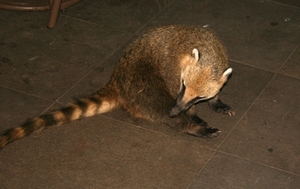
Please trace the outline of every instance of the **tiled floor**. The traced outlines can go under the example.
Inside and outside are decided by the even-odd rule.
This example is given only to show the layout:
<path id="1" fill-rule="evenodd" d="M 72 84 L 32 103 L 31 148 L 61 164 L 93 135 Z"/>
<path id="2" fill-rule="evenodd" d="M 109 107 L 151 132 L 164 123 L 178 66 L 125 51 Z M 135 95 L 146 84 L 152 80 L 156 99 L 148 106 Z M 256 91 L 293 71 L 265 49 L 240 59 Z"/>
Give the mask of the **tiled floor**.
<path id="1" fill-rule="evenodd" d="M 222 130 L 222 135 L 213 139 L 203 139 L 181 134 L 164 125 L 131 121 L 124 112 L 119 111 L 82 120 L 46 130 L 10 144 L 0 152 L 0 189 L 21 188 L 121 188 L 137 189 L 146 188 L 228 188 L 295 189 L 300 187 L 300 4 L 298 0 L 227 0 L 166 0 L 162 1 L 146 0 L 112 0 L 108 1 L 85 0 L 61 13 L 56 28 L 51 30 L 46 28 L 48 12 L 16 12 L 0 10 L 0 131 L 16 126 L 29 117 L 34 117 L 50 109 L 59 107 L 71 101 L 73 97 L 81 96 L 95 91 L 107 82 L 117 60 L 125 46 L 137 35 L 142 34 L 148 27 L 166 24 L 184 24 L 206 26 L 216 31 L 227 47 L 231 66 L 234 72 L 221 94 L 222 99 L 236 110 L 236 117 L 228 117 L 217 114 L 210 110 L 206 104 L 197 105 L 198 114 L 211 125 Z"/>

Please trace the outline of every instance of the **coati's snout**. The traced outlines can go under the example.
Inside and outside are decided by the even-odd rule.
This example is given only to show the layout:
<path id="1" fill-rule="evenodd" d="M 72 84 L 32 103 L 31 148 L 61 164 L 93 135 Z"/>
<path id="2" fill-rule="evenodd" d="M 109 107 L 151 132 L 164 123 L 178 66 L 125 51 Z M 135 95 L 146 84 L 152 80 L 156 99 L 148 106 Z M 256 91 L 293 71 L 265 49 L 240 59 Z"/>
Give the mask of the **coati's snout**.
<path id="1" fill-rule="evenodd" d="M 176 102 L 175 106 L 171 108 L 170 112 L 169 113 L 169 117 L 172 118 L 176 117 L 181 113 L 186 111 L 195 103 L 189 102 L 191 103 L 184 103 L 181 101 L 178 103 Z"/>
<path id="2" fill-rule="evenodd" d="M 182 81 L 182 88 L 177 98 L 176 97 L 176 102 L 174 106 L 175 107 L 172 107 L 169 113 L 169 117 L 172 118 L 176 117 L 182 112 L 188 109 L 190 107 L 187 107 L 186 102 L 185 104 L 182 100 L 185 92 L 186 87 Z"/>
<path id="3" fill-rule="evenodd" d="M 169 113 L 169 117 L 173 118 L 177 116 L 182 112 L 187 111 L 191 106 L 205 98 L 197 96 L 193 96 L 189 95 L 189 93 L 190 91 L 186 89 L 186 87 L 184 84 L 184 82 L 182 82 L 182 86 L 181 90 L 176 99 L 175 105 L 172 107 Z"/>

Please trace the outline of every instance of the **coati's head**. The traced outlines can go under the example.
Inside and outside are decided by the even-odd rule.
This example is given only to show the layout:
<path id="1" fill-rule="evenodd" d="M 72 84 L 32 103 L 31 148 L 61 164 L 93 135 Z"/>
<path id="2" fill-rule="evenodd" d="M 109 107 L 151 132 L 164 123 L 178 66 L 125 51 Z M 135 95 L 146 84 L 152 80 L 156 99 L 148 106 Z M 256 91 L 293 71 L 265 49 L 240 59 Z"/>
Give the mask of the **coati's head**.
<path id="1" fill-rule="evenodd" d="M 181 86 L 180 91 L 176 99 L 176 104 L 172 108 L 169 114 L 170 117 L 174 117 L 178 116 L 182 112 L 188 110 L 191 106 L 200 101 L 209 99 L 214 97 L 217 95 L 231 73 L 233 68 L 226 68 L 224 71 L 224 65 L 223 67 L 213 63 L 209 65 L 201 65 L 199 58 L 200 55 L 197 49 L 193 49 L 192 55 L 188 55 L 183 58 L 181 68 L 182 66 L 181 77 Z"/>

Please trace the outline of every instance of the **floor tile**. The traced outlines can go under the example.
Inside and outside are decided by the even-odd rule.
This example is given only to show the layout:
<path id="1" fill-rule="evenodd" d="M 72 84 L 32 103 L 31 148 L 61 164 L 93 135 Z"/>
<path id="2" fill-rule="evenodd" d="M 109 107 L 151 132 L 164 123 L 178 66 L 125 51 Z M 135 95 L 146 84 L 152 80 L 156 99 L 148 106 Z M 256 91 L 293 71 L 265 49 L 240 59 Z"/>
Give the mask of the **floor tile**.
<path id="1" fill-rule="evenodd" d="M 203 1 L 191 0 L 186 1 L 176 1 L 176 3 L 171 3 L 162 14 L 161 14 L 147 26 L 166 24 L 185 24 L 201 26 L 205 26 L 214 30 L 220 37 L 228 49 L 229 59 L 249 65 L 272 71 L 278 71 L 285 61 L 299 44 L 300 38 L 299 28 L 300 20 L 300 13 L 299 9 L 265 1 L 251 1 L 243 0 L 219 1 L 207 0 Z"/>
<path id="2" fill-rule="evenodd" d="M 199 145 L 197 145 L 186 142 L 179 141 L 176 139 L 170 146 L 170 150 L 167 151 L 168 155 L 162 156 L 154 167 L 138 177 L 133 180 L 129 180 L 122 183 L 111 188 L 121 188 L 119 189 L 128 188 L 134 188 L 138 189 L 143 188 L 176 188 L 180 189 L 182 188 L 186 188 L 195 176 L 201 169 L 207 160 L 211 155 L 214 151 L 203 148 Z"/>
<path id="3" fill-rule="evenodd" d="M 300 91 L 298 90 L 300 87 L 300 83 L 298 79 L 291 78 L 286 76 L 278 75 L 272 81 L 244 117 L 222 146 L 220 150 L 230 153 L 264 164 L 271 166 L 300 175 L 300 147 L 299 140 L 300 132 L 298 128 L 300 127 L 300 104 L 299 99 Z"/>
<path id="4" fill-rule="evenodd" d="M 144 188 L 158 187 L 160 188 L 185 188 L 202 168 L 213 153 L 213 150 L 182 141 L 178 141 L 174 138 L 165 135 L 111 119 L 99 116 L 96 117 L 72 123 L 59 127 L 51 128 L 40 133 L 15 142 L 11 144 L 1 151 L 0 162 L 0 177 L 1 185 L 6 188 L 44 188 L 43 186 L 51 188 Z"/>
<path id="5" fill-rule="evenodd" d="M 14 22 L 10 19 L 20 16 L 14 12 L 4 13 L 0 12 L 4 15 L 1 19 L 1 25 L 6 25 L 7 29 L 0 31 L 1 38 L 0 52 L 1 50 L 1 66 L 0 85 L 5 86 L 43 97 L 43 98 L 56 99 L 70 88 L 89 72 L 94 68 L 100 64 L 102 60 L 130 38 L 132 35 L 109 29 L 68 18 L 60 18 L 60 26 L 52 30 L 40 26 L 40 15 L 45 15 L 41 13 L 23 13 L 23 20 L 30 20 L 27 22 Z"/>
<path id="6" fill-rule="evenodd" d="M 8 145 L 0 153 L 0 188 L 167 188 L 297 188 L 300 184 L 299 110 L 299 73 L 300 15 L 299 2 L 294 0 L 229 0 L 225 1 L 203 0 L 171 0 L 159 1 L 113 0 L 107 1 L 85 0 L 61 12 L 56 27 L 50 30 L 46 27 L 50 12 L 21 12 L 0 10 L 0 132 L 18 125 L 28 118 L 36 116 L 43 112 L 58 108 L 78 97 L 93 93 L 106 84 L 120 55 L 128 43 L 151 27 L 166 24 L 179 24 L 203 26 L 214 30 L 227 47 L 233 73 L 220 95 L 223 102 L 228 104 L 237 112 L 233 118 L 215 113 L 204 103 L 198 104 L 196 110 L 200 117 L 207 121 L 210 126 L 219 128 L 223 133 L 215 139 L 205 139 L 189 136 L 165 125 L 131 118 L 127 114 L 120 110 L 45 130 Z"/>
<path id="7" fill-rule="evenodd" d="M 280 71 L 280 73 L 286 75 L 300 79 L 300 47 L 298 47 L 296 51 L 293 54 L 288 60 L 286 64 L 284 65 Z"/>
<path id="8" fill-rule="evenodd" d="M 53 103 L 50 101 L 38 98 L 31 95 L 26 94 L 22 93 L 2 87 L 0 85 L 0 133 L 9 128 L 16 127 L 28 118 L 37 116 L 41 113 Z"/>
<path id="9" fill-rule="evenodd" d="M 116 0 L 106 1 L 89 0 L 91 1 L 83 1 L 67 9 L 65 15 L 70 16 L 98 24 L 102 26 L 120 30 L 130 32 L 135 32 L 142 27 L 164 9 L 172 0 L 156 1 L 149 1 L 145 0 L 135 1 L 128 0 L 120 1 Z"/>
<path id="10" fill-rule="evenodd" d="M 206 166 L 191 185 L 188 189 L 205 188 L 224 188 L 238 189 L 245 188 L 250 189 L 254 188 L 259 189 L 267 189 L 269 188 L 276 189 L 297 188 L 300 184 L 300 176 L 290 174 L 268 167 L 261 165 L 245 160 L 221 153 L 217 153 Z"/>

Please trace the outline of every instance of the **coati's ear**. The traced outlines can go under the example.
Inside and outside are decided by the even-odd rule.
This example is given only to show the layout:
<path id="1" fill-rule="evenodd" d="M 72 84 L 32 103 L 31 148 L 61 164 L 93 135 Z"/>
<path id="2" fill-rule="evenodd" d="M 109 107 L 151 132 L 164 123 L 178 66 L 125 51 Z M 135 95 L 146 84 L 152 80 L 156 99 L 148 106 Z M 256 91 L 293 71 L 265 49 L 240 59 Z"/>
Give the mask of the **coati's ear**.
<path id="1" fill-rule="evenodd" d="M 200 60 L 199 59 L 200 54 L 198 50 L 195 48 L 192 50 L 192 54 L 193 54 L 196 61 Z"/>
<path id="2" fill-rule="evenodd" d="M 225 70 L 223 74 L 223 78 L 226 78 L 226 80 L 231 73 L 232 73 L 233 69 L 231 68 L 227 68 L 229 69 Z"/>

